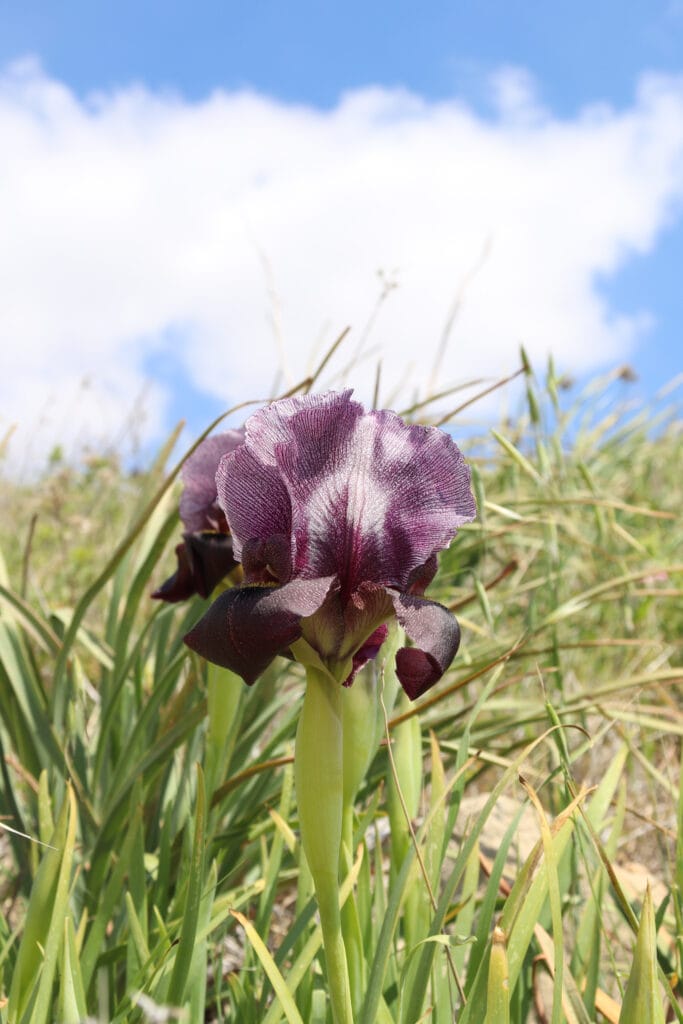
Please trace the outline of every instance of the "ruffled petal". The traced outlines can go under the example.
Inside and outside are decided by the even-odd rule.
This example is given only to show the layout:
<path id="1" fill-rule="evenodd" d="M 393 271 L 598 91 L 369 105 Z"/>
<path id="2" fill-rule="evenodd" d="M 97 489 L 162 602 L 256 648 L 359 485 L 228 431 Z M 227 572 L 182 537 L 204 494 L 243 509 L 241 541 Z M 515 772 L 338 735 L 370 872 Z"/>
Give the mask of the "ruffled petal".
<path id="1" fill-rule="evenodd" d="M 416 646 L 398 650 L 396 657 L 396 669 L 399 680 L 408 697 L 413 700 L 420 696 L 438 681 L 451 663 L 457 652 L 460 641 L 460 630 L 457 620 L 443 605 L 422 598 L 389 590 L 398 621 Z"/>
<path id="2" fill-rule="evenodd" d="M 470 486 L 470 473 L 457 446 L 448 435 L 432 427 L 408 426 L 393 412 L 367 413 L 345 393 L 289 399 L 264 408 L 247 422 L 245 445 L 221 464 L 231 471 L 220 496 L 232 530 L 241 541 L 283 531 L 284 488 L 289 498 L 294 575 L 309 578 L 338 574 L 342 596 L 347 599 L 364 581 L 406 590 L 412 577 L 437 551 L 447 546 L 461 525 L 474 519 L 476 509 Z"/>
<path id="3" fill-rule="evenodd" d="M 291 531 L 292 515 L 289 495 L 277 469 L 263 461 L 245 444 L 221 459 L 216 475 L 218 500 L 227 518 L 234 541 L 235 556 L 241 560 L 243 548 L 250 543 L 253 551 L 257 542 L 267 542 L 274 537 L 288 537 L 290 566 L 292 548 Z M 253 581 L 258 581 L 259 577 L 257 573 Z"/>
<path id="4" fill-rule="evenodd" d="M 347 511 L 347 523 L 352 524 L 353 563 L 356 579 L 372 580 L 404 591 L 414 584 L 425 586 L 436 553 L 448 546 L 460 526 L 476 517 L 476 507 L 470 485 L 470 471 L 460 451 L 449 436 L 436 428 L 405 424 L 394 412 L 370 412 L 359 421 L 354 444 L 353 473 L 357 479 Z"/>
<path id="5" fill-rule="evenodd" d="M 460 525 L 474 519 L 476 508 L 470 485 L 470 472 L 459 449 L 448 435 L 434 428 L 405 424 L 394 412 L 366 412 L 347 392 L 289 398 L 265 407 L 247 421 L 244 444 L 222 458 L 216 475 L 218 498 L 233 535 L 234 553 L 242 561 L 247 583 L 267 585 L 334 579 L 325 599 L 296 626 L 304 640 L 341 678 L 356 655 L 358 662 L 371 635 L 395 613 L 418 646 L 400 652 L 397 661 L 403 686 L 414 698 L 438 680 L 458 649 L 459 626 L 445 608 L 419 598 L 436 571 L 436 554 L 450 543 Z M 268 606 L 253 596 L 254 609 Z M 274 637 L 274 650 L 285 642 Z"/>
<path id="6" fill-rule="evenodd" d="M 284 653 L 301 635 L 301 618 L 312 614 L 321 606 L 334 580 L 328 578 L 308 581 L 296 580 L 279 587 L 263 586 L 245 586 L 232 588 L 220 595 L 197 624 L 184 638 L 186 645 L 208 660 L 238 673 L 250 686 L 278 654 Z"/>
<path id="7" fill-rule="evenodd" d="M 291 441 L 298 442 L 301 435 L 313 436 L 326 433 L 329 422 L 350 416 L 354 418 L 363 414 L 363 406 L 351 400 L 352 390 L 348 389 L 342 392 L 303 395 L 277 401 L 259 411 L 247 420 L 245 441 L 265 465 L 278 466 L 281 446 Z"/>
<path id="8" fill-rule="evenodd" d="M 217 530 L 225 533 L 226 527 L 224 514 L 217 504 L 216 472 L 222 456 L 238 447 L 244 440 L 244 428 L 208 436 L 186 461 L 181 472 L 184 487 L 180 501 L 180 516 L 187 531 L 191 533 L 197 533 L 208 530 Z"/>

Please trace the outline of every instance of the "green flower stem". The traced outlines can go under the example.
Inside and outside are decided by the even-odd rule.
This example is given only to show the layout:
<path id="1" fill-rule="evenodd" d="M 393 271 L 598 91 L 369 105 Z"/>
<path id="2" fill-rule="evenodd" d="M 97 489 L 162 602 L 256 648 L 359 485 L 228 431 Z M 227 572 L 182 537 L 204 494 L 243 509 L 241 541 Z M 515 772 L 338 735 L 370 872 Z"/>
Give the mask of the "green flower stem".
<path id="1" fill-rule="evenodd" d="M 352 1004 L 354 1013 L 358 1013 L 362 1005 L 367 981 L 367 975 L 361 926 L 354 893 L 352 890 L 341 909 L 341 927 L 347 958 Z M 344 808 L 340 865 L 341 876 L 345 877 L 352 868 L 353 820 L 353 805 Z"/>
<path id="2" fill-rule="evenodd" d="M 378 746 L 383 724 L 377 691 L 376 664 L 370 663 L 359 673 L 352 686 L 343 692 L 343 731 L 344 789 L 340 870 L 343 878 L 350 870 L 353 856 L 354 808 L 356 795 Z M 367 982 L 367 974 L 361 927 L 355 897 L 353 891 L 341 910 L 341 922 L 348 962 L 353 1007 L 356 1013 L 360 1011 Z"/>
<path id="3" fill-rule="evenodd" d="M 319 668 L 310 664 L 306 666 L 307 684 L 297 732 L 295 758 L 295 779 L 302 845 L 314 883 L 320 916 L 327 969 L 329 991 L 335 1024 L 354 1024 L 349 976 L 341 923 L 339 900 L 339 868 L 341 847 L 344 791 L 343 778 L 343 724 L 342 701 L 345 694 L 343 687 L 328 674 Z"/>

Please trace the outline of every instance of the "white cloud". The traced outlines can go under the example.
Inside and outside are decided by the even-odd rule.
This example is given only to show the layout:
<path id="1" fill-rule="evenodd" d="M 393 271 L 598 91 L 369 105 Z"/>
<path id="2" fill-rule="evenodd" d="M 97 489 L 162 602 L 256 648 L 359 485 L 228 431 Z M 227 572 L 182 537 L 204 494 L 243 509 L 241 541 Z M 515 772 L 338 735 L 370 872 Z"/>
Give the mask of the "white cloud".
<path id="1" fill-rule="evenodd" d="M 317 344 L 319 352 L 346 323 L 353 327 L 348 353 L 360 339 L 381 289 L 378 270 L 398 281 L 373 325 L 370 342 L 382 349 L 384 394 L 407 378 L 411 390 L 426 386 L 444 324 L 457 295 L 462 301 L 439 376 L 439 387 L 478 375 L 497 375 L 515 368 L 520 339 L 536 358 L 552 350 L 565 370 L 583 371 L 625 357 L 649 327 L 648 311 L 629 317 L 608 306 L 597 289 L 597 276 L 613 274 L 634 254 L 652 250 L 662 229 L 677 215 L 683 192 L 683 78 L 643 76 L 631 109 L 617 112 L 599 104 L 561 121 L 540 106 L 528 74 L 505 67 L 490 81 L 499 116 L 487 122 L 460 101 L 429 103 L 404 91 L 369 88 L 343 96 L 334 110 L 323 112 L 247 93 L 216 92 L 199 104 L 138 86 L 81 100 L 29 60 L 0 74 L 0 433 L 18 421 L 15 449 L 43 453 L 53 444 L 113 437 L 146 383 L 148 359 L 168 356 L 185 367 L 193 386 L 228 403 L 269 392 L 279 360 L 272 324 L 272 290 L 290 379 L 301 377 Z M 159 382 L 147 384 L 145 437 L 162 433 L 171 397 Z M 350 377 L 368 395 L 374 360 Z M 87 401 L 78 385 L 88 378 Z"/>

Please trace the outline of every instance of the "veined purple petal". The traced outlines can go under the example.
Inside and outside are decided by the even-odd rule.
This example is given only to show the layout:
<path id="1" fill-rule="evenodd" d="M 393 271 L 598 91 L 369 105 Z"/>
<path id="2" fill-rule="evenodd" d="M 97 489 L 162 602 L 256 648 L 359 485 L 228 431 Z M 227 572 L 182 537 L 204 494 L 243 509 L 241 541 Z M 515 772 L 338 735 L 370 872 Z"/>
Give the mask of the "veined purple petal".
<path id="1" fill-rule="evenodd" d="M 209 436 L 203 441 L 186 461 L 181 472 L 184 487 L 180 501 L 180 516 L 188 533 L 199 533 L 207 530 L 226 531 L 226 524 L 224 514 L 217 504 L 216 472 L 222 456 L 242 444 L 244 440 L 244 428 Z"/>
<path id="2" fill-rule="evenodd" d="M 194 534 L 185 533 L 183 542 L 176 547 L 177 565 L 176 573 L 151 595 L 154 598 L 172 602 L 182 601 L 196 594 L 204 598 L 208 597 L 219 582 L 235 569 L 238 564 L 233 556 L 232 539 L 229 534 L 208 532 Z"/>
<path id="3" fill-rule="evenodd" d="M 265 465 L 278 466 L 278 451 L 282 444 L 293 440 L 297 443 L 301 435 L 312 436 L 332 420 L 348 414 L 351 409 L 356 417 L 363 414 L 363 406 L 351 400 L 352 390 L 348 389 L 342 392 L 332 392 L 299 396 L 277 401 L 251 416 L 246 423 L 246 443 Z"/>
<path id="4" fill-rule="evenodd" d="M 450 543 L 459 526 L 474 519 L 476 508 L 470 487 L 470 472 L 460 451 L 450 437 L 435 428 L 408 426 L 392 412 L 363 413 L 345 394 L 334 404 L 329 402 L 314 410 L 308 407 L 287 420 L 289 436 L 274 448 L 277 463 L 291 499 L 296 574 L 310 577 L 337 572 L 343 594 L 350 595 L 364 581 L 406 589 L 412 574 Z"/>
<path id="5" fill-rule="evenodd" d="M 277 469 L 266 463 L 246 443 L 221 459 L 216 474 L 216 482 L 219 504 L 225 513 L 230 526 L 236 558 L 242 559 L 243 546 L 253 541 L 266 542 L 275 536 L 287 538 L 290 551 L 289 560 L 291 565 L 291 507 L 289 495 Z"/>
<path id="6" fill-rule="evenodd" d="M 365 658 L 372 635 L 395 613 L 418 646 L 398 652 L 397 663 L 401 682 L 413 698 L 438 680 L 458 649 L 458 624 L 444 607 L 419 599 L 436 571 L 436 555 L 476 513 L 468 467 L 452 438 L 435 428 L 406 425 L 394 412 L 365 412 L 348 392 L 290 398 L 271 404 L 252 416 L 246 424 L 244 443 L 222 457 L 216 475 L 217 497 L 232 534 L 235 556 L 242 561 L 247 585 L 237 597 L 222 598 L 187 639 L 211 660 L 234 667 L 250 680 L 279 652 L 302 636 L 334 671 Z M 312 611 L 298 612 L 284 601 L 290 585 L 330 581 Z"/>
<path id="7" fill-rule="evenodd" d="M 416 646 L 398 650 L 396 657 L 396 668 L 399 681 L 410 699 L 414 700 L 425 692 L 440 679 L 454 658 L 460 643 L 460 630 L 456 619 L 443 605 L 412 595 L 399 593 L 389 590 L 389 594 L 393 602 L 397 619 Z"/>
<path id="8" fill-rule="evenodd" d="M 284 653 L 301 635 L 301 618 L 312 614 L 320 607 L 334 581 L 328 578 L 307 581 L 295 580 L 282 586 L 245 586 L 232 588 L 220 595 L 197 624 L 184 638 L 186 644 L 205 658 L 242 676 L 250 686 L 268 666 L 276 655 Z"/>
<path id="9" fill-rule="evenodd" d="M 406 589 L 413 574 L 430 561 L 435 552 L 447 546 L 461 525 L 474 519 L 476 508 L 470 487 L 470 472 L 459 449 L 448 435 L 434 428 L 407 425 L 392 412 L 365 412 L 345 393 L 287 399 L 262 409 L 247 421 L 245 445 L 222 460 L 218 474 L 219 498 L 235 538 L 236 554 L 248 540 L 292 533 L 293 575 L 308 578 L 338 574 L 343 595 L 351 595 L 363 581 Z"/>
<path id="10" fill-rule="evenodd" d="M 292 529 L 292 506 L 290 492 L 278 462 L 287 446 L 298 447 L 302 437 L 313 446 L 317 444 L 327 451 L 335 439 L 322 439 L 320 425 L 334 427 L 351 406 L 357 416 L 362 414 L 362 406 L 349 401 L 351 391 L 339 395 L 334 393 L 323 396 L 312 395 L 283 400 L 266 407 L 250 417 L 245 426 L 246 435 L 244 445 L 221 461 L 217 474 L 218 500 L 227 517 L 234 538 L 236 557 L 241 557 L 243 545 L 250 541 L 267 541 L 274 535 L 284 535 L 290 538 L 290 556 L 293 568 L 297 569 L 305 556 L 297 551 L 297 538 Z M 329 572 L 316 572 L 307 576 L 333 574 L 335 570 L 330 568 Z M 340 432 L 343 440 L 345 432 L 342 425 Z"/>

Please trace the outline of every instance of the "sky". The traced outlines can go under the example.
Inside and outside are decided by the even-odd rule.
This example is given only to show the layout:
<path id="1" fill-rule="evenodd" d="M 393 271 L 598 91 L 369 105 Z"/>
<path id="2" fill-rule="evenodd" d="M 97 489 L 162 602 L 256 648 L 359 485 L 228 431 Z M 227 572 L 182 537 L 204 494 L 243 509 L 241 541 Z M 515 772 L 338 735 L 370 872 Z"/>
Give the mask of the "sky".
<path id="1" fill-rule="evenodd" d="M 517 369 L 521 342 L 540 371 L 551 352 L 561 372 L 582 379 L 626 362 L 639 374 L 633 393 L 646 401 L 683 369 L 680 329 L 683 307 L 683 0 L 560 2 L 505 0 L 412 3 L 142 2 L 0 2 L 0 440 L 11 431 L 7 459 L 19 474 L 38 470 L 56 445 L 73 454 L 85 446 L 138 445 L 149 454 L 181 417 L 196 434 L 224 409 L 247 399 L 263 399 L 301 379 L 346 326 L 350 332 L 328 367 L 326 383 L 352 386 L 369 401 L 381 361 L 380 401 L 395 407 L 472 379 L 492 380 Z"/>

